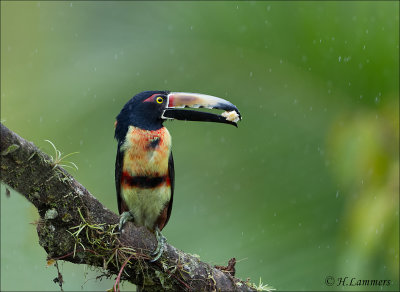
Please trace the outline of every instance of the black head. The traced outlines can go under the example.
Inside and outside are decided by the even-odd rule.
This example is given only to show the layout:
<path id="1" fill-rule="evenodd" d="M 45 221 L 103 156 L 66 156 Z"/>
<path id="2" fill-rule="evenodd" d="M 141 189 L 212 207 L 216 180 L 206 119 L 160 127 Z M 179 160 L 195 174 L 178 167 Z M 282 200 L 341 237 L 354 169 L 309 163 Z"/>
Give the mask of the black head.
<path id="1" fill-rule="evenodd" d="M 169 92 L 167 91 L 145 91 L 136 95 L 128 101 L 117 116 L 116 121 L 115 138 L 119 141 L 124 140 L 127 131 L 130 125 L 146 130 L 157 130 L 161 128 L 164 120 L 161 117 L 168 104 L 168 100 L 167 96 Z"/>
<path id="2" fill-rule="evenodd" d="M 230 102 L 220 98 L 203 94 L 165 91 L 145 91 L 136 95 L 127 102 L 117 117 L 115 133 L 115 137 L 121 144 L 125 139 L 126 134 L 130 125 L 145 130 L 157 130 L 163 127 L 163 121 L 171 119 L 194 121 L 203 121 L 230 124 L 236 126 L 241 117 L 239 110 Z M 187 110 L 181 108 L 204 108 L 225 110 L 224 114 L 218 115 L 207 112 Z"/>

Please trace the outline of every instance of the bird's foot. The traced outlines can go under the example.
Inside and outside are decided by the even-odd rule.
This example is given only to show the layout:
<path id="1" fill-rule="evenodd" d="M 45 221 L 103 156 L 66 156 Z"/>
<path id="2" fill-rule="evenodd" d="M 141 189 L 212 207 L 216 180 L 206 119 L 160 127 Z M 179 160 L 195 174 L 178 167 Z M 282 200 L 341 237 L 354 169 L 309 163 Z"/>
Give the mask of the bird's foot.
<path id="1" fill-rule="evenodd" d="M 122 231 L 122 229 L 124 225 L 127 221 L 131 221 L 133 218 L 132 214 L 128 211 L 124 212 L 123 212 L 120 217 L 119 224 L 119 231 Z"/>
<path id="2" fill-rule="evenodd" d="M 165 248 L 166 238 L 163 236 L 158 227 L 156 227 L 155 232 L 156 237 L 157 241 L 157 246 L 155 250 L 151 253 L 151 256 L 155 256 L 154 258 L 150 260 L 150 262 L 154 262 L 158 260 L 161 256 L 163 253 Z"/>

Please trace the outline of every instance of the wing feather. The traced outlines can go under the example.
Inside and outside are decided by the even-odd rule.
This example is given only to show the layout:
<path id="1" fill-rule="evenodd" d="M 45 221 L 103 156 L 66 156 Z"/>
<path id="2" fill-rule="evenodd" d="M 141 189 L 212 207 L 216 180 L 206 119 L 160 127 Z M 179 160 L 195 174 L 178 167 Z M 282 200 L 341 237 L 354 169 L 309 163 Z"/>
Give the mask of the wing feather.
<path id="1" fill-rule="evenodd" d="M 119 214 L 120 214 L 125 211 L 122 205 L 123 201 L 121 195 L 121 178 L 122 174 L 123 164 L 124 151 L 120 151 L 120 145 L 118 142 L 118 147 L 117 152 L 115 166 L 115 181 L 117 200 L 118 208 Z"/>
<path id="2" fill-rule="evenodd" d="M 171 195 L 169 203 L 168 202 L 167 218 L 164 225 L 165 226 L 168 222 L 171 214 L 173 202 L 174 186 L 175 179 L 174 164 L 172 152 L 170 154 L 168 165 L 168 173 L 170 181 L 171 191 Z"/>

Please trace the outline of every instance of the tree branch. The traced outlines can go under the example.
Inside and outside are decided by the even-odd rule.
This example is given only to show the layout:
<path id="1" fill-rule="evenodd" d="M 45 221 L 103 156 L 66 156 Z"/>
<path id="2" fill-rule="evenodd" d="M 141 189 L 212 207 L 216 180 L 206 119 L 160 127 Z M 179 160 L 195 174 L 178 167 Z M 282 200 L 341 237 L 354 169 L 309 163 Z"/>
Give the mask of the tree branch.
<path id="1" fill-rule="evenodd" d="M 156 248 L 156 238 L 145 228 L 136 226 L 130 222 L 126 224 L 121 234 L 117 232 L 118 216 L 105 207 L 65 170 L 53 162 L 52 158 L 42 152 L 32 143 L 25 140 L 1 124 L 1 135 L 0 148 L 1 168 L 0 177 L 1 181 L 25 196 L 38 210 L 40 217 L 37 227 L 39 243 L 48 253 L 48 259 L 63 260 L 79 264 L 86 264 L 98 267 L 102 267 L 106 276 L 118 275 L 121 280 L 126 280 L 143 288 L 147 291 L 165 290 L 174 291 L 178 290 L 197 291 L 203 290 L 232 291 L 254 291 L 256 287 L 234 277 L 234 259 L 225 270 L 221 266 L 213 267 L 194 256 L 183 252 L 168 244 L 162 258 L 155 263 L 150 263 L 148 254 Z"/>

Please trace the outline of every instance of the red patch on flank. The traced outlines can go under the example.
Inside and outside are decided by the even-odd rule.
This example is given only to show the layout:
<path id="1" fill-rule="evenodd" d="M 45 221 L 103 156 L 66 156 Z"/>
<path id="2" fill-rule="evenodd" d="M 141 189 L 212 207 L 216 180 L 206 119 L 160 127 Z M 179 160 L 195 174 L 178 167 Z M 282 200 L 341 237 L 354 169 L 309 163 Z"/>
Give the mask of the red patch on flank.
<path id="1" fill-rule="evenodd" d="M 127 171 L 123 171 L 121 177 L 121 182 L 120 180 L 121 185 L 124 189 L 132 187 L 127 183 L 129 181 L 130 177 L 131 177 Z"/>
<path id="2" fill-rule="evenodd" d="M 165 182 L 168 187 L 172 186 L 171 185 L 171 183 L 170 176 L 168 175 Z"/>
<path id="3" fill-rule="evenodd" d="M 115 129 L 117 125 L 117 121 L 115 121 L 114 123 L 114 127 Z"/>

